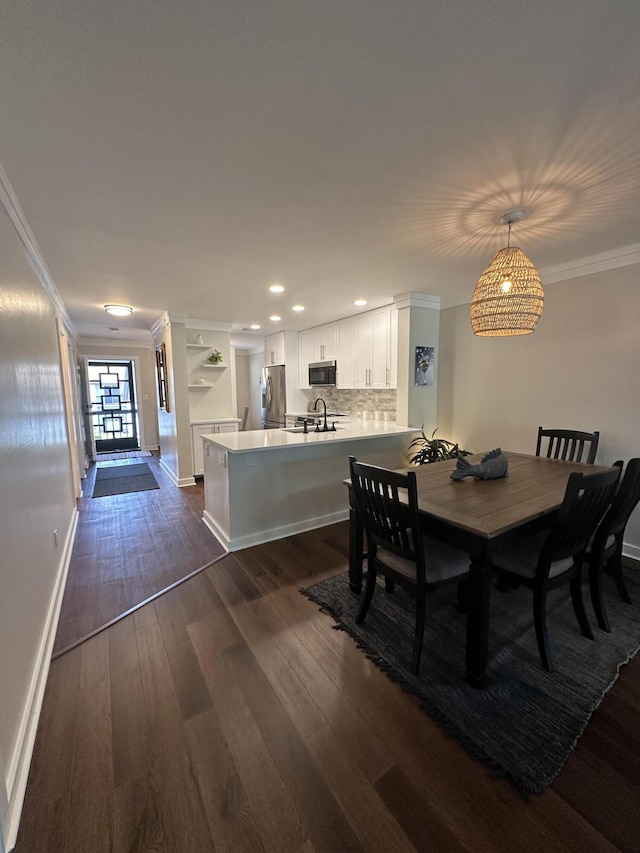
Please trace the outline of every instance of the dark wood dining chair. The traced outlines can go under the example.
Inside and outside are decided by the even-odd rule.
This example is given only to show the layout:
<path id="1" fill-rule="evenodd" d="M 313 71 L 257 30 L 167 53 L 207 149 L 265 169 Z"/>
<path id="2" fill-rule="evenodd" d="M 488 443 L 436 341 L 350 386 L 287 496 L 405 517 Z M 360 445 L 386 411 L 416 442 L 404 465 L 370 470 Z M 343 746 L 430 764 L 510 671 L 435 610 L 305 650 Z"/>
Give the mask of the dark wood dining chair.
<path id="1" fill-rule="evenodd" d="M 546 440 L 546 457 L 566 461 L 582 462 L 585 451 L 587 451 L 586 463 L 593 464 L 595 460 L 599 439 L 599 431 L 591 433 L 573 430 L 555 429 L 545 429 L 539 426 L 536 451 L 536 457 L 541 455 L 543 440 Z"/>
<path id="2" fill-rule="evenodd" d="M 358 462 L 354 457 L 350 457 L 350 472 L 354 501 L 366 535 L 367 545 L 367 577 L 363 601 L 356 621 L 360 624 L 365 618 L 374 594 L 378 571 L 384 576 L 387 592 L 392 592 L 394 583 L 415 592 L 416 614 L 411 670 L 418 675 L 423 642 L 427 592 L 434 588 L 457 581 L 468 572 L 470 559 L 464 552 L 422 534 L 419 522 L 416 474 L 410 471 L 405 474 Z"/>
<path id="3" fill-rule="evenodd" d="M 590 591 L 592 603 L 599 627 L 603 630 L 609 632 L 610 626 L 603 598 L 601 581 L 603 572 L 613 575 L 620 598 L 625 602 L 631 604 L 631 600 L 623 577 L 621 560 L 624 532 L 630 516 L 640 500 L 640 458 L 632 458 L 628 463 L 619 487 L 608 510 L 598 528 L 590 547 L 588 556 Z M 623 464 L 622 460 L 613 464 L 622 469 Z"/>
<path id="4" fill-rule="evenodd" d="M 593 634 L 586 615 L 582 593 L 582 567 L 589 542 L 612 501 L 620 475 L 620 468 L 594 474 L 572 473 L 569 477 L 563 501 L 550 530 L 527 538 L 508 550 L 494 552 L 492 563 L 501 577 L 517 587 L 521 584 L 533 590 L 534 623 L 538 647 L 543 666 L 549 671 L 553 671 L 547 624 L 546 602 L 549 591 L 569 581 L 573 606 L 580 627 L 584 636 L 593 640 Z"/>

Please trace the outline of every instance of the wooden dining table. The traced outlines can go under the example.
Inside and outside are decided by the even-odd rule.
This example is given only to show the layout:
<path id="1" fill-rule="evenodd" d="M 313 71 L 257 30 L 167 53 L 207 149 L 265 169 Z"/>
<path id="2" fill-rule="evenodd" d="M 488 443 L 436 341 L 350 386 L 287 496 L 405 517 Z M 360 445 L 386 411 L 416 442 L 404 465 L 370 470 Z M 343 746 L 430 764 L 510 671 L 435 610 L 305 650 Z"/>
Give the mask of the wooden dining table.
<path id="1" fill-rule="evenodd" d="M 461 549 L 469 554 L 470 562 L 466 588 L 467 629 L 465 662 L 467 683 L 477 688 L 482 687 L 486 679 L 490 627 L 491 563 L 495 549 L 515 544 L 524 537 L 550 527 L 556 512 L 563 500 L 569 475 L 574 472 L 593 473 L 609 470 L 609 467 L 562 461 L 507 451 L 502 451 L 508 457 L 508 472 L 506 477 L 490 480 L 473 479 L 452 480 L 450 476 L 456 465 L 456 459 L 401 470 L 412 470 L 416 474 L 420 517 L 424 532 Z M 357 513 L 350 487 L 350 530 L 349 583 L 352 590 L 359 593 L 362 585 L 364 551 L 362 526 Z M 467 457 L 472 464 L 479 462 L 484 453 Z"/>

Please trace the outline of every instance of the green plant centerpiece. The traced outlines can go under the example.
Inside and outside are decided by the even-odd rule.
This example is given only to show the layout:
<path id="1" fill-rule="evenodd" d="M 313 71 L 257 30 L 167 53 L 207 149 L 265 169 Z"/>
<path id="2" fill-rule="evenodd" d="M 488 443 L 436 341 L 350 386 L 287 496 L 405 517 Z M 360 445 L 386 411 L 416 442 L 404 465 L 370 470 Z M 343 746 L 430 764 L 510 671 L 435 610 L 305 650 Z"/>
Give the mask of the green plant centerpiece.
<path id="1" fill-rule="evenodd" d="M 412 440 L 409 446 L 409 451 L 415 448 L 418 448 L 410 458 L 411 463 L 415 465 L 421 465 L 444 460 L 456 458 L 469 455 L 469 451 L 460 448 L 458 444 L 447 440 L 436 437 L 437 427 L 432 433 L 429 439 L 422 428 L 420 436 Z"/>
<path id="2" fill-rule="evenodd" d="M 223 357 L 220 351 L 214 349 L 212 353 L 209 355 L 208 359 L 209 363 L 214 364 L 222 364 Z"/>

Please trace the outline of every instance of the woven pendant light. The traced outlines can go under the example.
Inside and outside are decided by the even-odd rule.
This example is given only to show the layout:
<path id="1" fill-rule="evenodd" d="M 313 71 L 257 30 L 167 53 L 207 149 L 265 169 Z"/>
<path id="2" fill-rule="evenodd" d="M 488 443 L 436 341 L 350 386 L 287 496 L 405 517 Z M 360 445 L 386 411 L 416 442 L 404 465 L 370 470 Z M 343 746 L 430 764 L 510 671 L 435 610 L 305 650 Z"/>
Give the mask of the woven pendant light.
<path id="1" fill-rule="evenodd" d="M 474 290 L 470 308 L 470 319 L 473 332 L 480 336 L 507 336 L 528 334 L 534 331 L 543 309 L 543 290 L 540 275 L 531 261 L 520 248 L 510 246 L 511 223 L 524 218 L 524 211 L 514 211 L 502 217 L 500 221 L 509 226 L 508 246 L 500 250 L 483 272 Z"/>

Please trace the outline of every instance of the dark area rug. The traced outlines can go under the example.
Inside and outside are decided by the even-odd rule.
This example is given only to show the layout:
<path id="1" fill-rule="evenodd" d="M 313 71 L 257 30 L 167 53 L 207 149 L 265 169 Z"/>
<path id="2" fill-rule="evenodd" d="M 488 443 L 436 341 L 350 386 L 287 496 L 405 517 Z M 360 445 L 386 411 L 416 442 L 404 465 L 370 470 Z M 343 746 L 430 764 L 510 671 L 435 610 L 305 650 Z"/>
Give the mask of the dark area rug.
<path id="1" fill-rule="evenodd" d="M 473 757 L 487 764 L 494 774 L 508 778 L 521 794 L 540 793 L 554 781 L 600 702 L 617 677 L 620 666 L 632 659 L 640 645 L 640 577 L 632 570 L 626 573 L 633 606 L 621 602 L 608 576 L 604 580 L 612 633 L 606 634 L 593 625 L 596 641 L 589 641 L 580 634 L 568 593 L 563 588 L 549 594 L 548 621 L 555 671 L 547 674 L 540 662 L 533 625 L 532 592 L 523 588 L 503 593 L 493 588 L 491 605 L 490 660 L 486 687 L 478 691 L 466 685 L 464 663 L 467 618 L 454 609 L 452 589 L 439 590 L 429 598 L 420 676 L 416 677 L 409 670 L 415 611 L 410 596 L 399 587 L 389 596 L 380 583 L 364 623 L 357 625 L 355 621 L 361 598 L 350 591 L 346 574 L 327 579 L 301 592 L 337 619 L 335 628 L 347 631 L 366 654 L 389 676 L 421 700 L 424 710 L 439 723 L 447 734 L 456 738 Z"/>
<path id="2" fill-rule="evenodd" d="M 150 490 L 160 488 L 147 462 L 107 467 L 97 469 L 93 493 L 93 498 Z"/>

